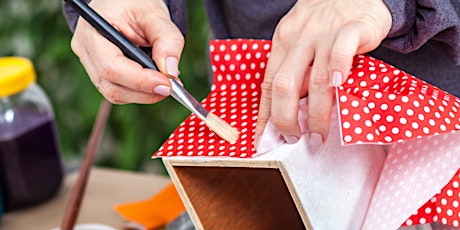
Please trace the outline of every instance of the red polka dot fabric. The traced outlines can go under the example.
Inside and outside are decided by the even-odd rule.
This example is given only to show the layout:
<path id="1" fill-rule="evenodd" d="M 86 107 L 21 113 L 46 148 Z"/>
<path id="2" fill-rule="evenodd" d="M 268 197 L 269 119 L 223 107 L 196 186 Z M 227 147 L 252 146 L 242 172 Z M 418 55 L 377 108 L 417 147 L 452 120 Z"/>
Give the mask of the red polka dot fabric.
<path id="1" fill-rule="evenodd" d="M 423 206 L 419 208 L 417 212 L 408 219 L 403 225 L 414 225 L 419 224 L 432 223 L 436 222 L 455 227 L 460 227 L 460 183 L 460 169 L 449 183 L 437 194 L 427 202 Z"/>
<path id="2" fill-rule="evenodd" d="M 386 63 L 365 55 L 357 55 L 355 59 L 347 82 L 336 89 L 336 94 L 343 144 L 393 144 L 419 138 L 454 132 L 460 129 L 460 100 L 451 95 L 412 76 Z M 184 156 L 252 158 L 257 154 L 253 146 L 260 94 L 260 89 L 272 42 L 264 40 L 236 39 L 234 40 L 211 40 L 210 45 L 210 54 L 214 76 L 214 81 L 209 94 L 202 102 L 204 107 L 221 118 L 240 131 L 240 139 L 233 145 L 225 141 L 208 129 L 203 121 L 192 113 L 169 137 L 153 157 L 167 157 Z M 404 223 L 398 222 L 399 224 L 408 225 L 423 223 L 438 222 L 454 226 L 459 224 L 460 172 L 437 194 Z M 413 162 L 408 160 L 404 167 L 400 164 L 390 165 L 394 170 L 384 170 L 384 177 L 398 179 L 398 175 L 404 175 Z M 398 174 L 390 174 L 396 170 L 403 170 Z M 402 152 L 412 151 L 411 146 Z M 407 160 L 403 155 L 399 160 Z M 411 170 L 417 173 L 418 168 Z M 402 202 L 396 205 L 407 205 Z"/>
<path id="3" fill-rule="evenodd" d="M 370 143 L 389 144 L 417 138 L 460 130 L 460 100 L 449 94 L 388 64 L 369 56 L 359 55 L 354 60 L 352 70 L 346 83 L 337 88 L 337 97 L 339 108 L 339 114 L 342 126 L 342 131 L 343 144 Z"/>
<path id="4" fill-rule="evenodd" d="M 271 45 L 270 41 L 241 39 L 237 40 L 213 40 L 209 43 L 214 80 L 209 96 L 202 101 L 202 105 L 209 111 L 215 114 L 240 131 L 240 136 L 238 142 L 232 145 L 224 140 L 208 129 L 203 121 L 193 114 L 184 121 L 166 141 L 154 156 L 158 157 L 167 156 L 208 156 L 250 158 L 256 153 L 253 145 L 260 95 L 260 88 Z"/>
<path id="5" fill-rule="evenodd" d="M 384 164 L 379 176 L 379 180 L 374 191 L 373 197 L 368 209 L 368 214 L 365 221 L 366 229 L 380 229 L 384 230 L 389 229 L 396 229 L 404 223 L 408 223 L 417 224 L 418 214 L 414 215 L 424 204 L 435 196 L 444 197 L 449 194 L 439 192 L 448 184 L 450 180 L 456 176 L 460 167 L 460 132 L 429 136 L 422 139 L 414 139 L 405 141 L 401 143 L 392 144 L 388 150 L 387 156 Z M 452 191 L 457 194 L 460 191 Z"/>
<path id="6" fill-rule="evenodd" d="M 353 61 L 353 68 L 346 83 L 337 88 L 337 96 L 344 144 L 369 143 L 380 143 L 384 144 L 400 142 L 406 140 L 460 130 L 460 100 L 453 96 L 384 62 L 368 56 L 360 55 Z"/>

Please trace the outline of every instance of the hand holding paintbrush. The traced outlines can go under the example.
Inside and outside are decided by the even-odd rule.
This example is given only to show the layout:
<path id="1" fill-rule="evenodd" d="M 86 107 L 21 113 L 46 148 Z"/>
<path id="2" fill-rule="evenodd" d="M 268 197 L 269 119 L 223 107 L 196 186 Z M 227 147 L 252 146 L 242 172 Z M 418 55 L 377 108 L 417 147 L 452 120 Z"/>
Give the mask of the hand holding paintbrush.
<path id="1" fill-rule="evenodd" d="M 158 70 L 155 64 L 150 57 L 143 52 L 139 47 L 135 45 L 86 4 L 80 0 L 64 0 L 69 5 L 101 34 L 118 47 L 123 53 L 127 57 L 135 61 L 145 68 L 156 70 Z M 209 112 L 174 79 L 170 78 L 172 89 L 172 96 L 196 115 L 205 122 L 208 127 L 221 137 L 231 143 L 235 143 L 239 136 L 239 132 L 217 116 Z"/>

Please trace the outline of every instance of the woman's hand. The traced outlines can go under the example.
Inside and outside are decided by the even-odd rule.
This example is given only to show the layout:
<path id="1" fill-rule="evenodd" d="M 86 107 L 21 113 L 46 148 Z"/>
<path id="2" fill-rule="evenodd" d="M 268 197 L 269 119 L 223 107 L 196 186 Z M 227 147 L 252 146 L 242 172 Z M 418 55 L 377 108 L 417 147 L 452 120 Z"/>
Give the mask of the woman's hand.
<path id="1" fill-rule="evenodd" d="M 116 104 L 137 103 L 147 104 L 158 102 L 171 93 L 171 85 L 167 76 L 177 77 L 179 75 L 178 64 L 184 44 L 184 39 L 178 28 L 171 21 L 168 9 L 162 0 L 92 0 L 90 6 L 135 44 L 141 46 L 152 47 L 153 59 L 160 72 L 144 68 L 139 64 L 125 57 L 119 49 L 100 34 L 82 18 L 79 18 L 76 29 L 71 42 L 72 49 L 79 58 L 97 89 L 111 102 Z"/>
<path id="2" fill-rule="evenodd" d="M 269 118 L 271 118 L 274 126 L 284 137 L 287 143 L 296 143 L 300 137 L 300 128 L 298 122 L 298 105 L 300 98 L 308 95 L 308 126 L 311 140 L 319 144 L 326 140 L 329 130 L 330 116 L 333 103 L 333 87 L 338 86 L 346 81 L 354 56 L 375 49 L 389 32 L 392 20 L 390 12 L 382 0 L 301 0 L 282 18 L 277 27 L 273 37 L 271 54 L 268 62 L 264 81 L 262 85 L 262 95 L 255 136 L 256 144 L 263 132 Z"/>

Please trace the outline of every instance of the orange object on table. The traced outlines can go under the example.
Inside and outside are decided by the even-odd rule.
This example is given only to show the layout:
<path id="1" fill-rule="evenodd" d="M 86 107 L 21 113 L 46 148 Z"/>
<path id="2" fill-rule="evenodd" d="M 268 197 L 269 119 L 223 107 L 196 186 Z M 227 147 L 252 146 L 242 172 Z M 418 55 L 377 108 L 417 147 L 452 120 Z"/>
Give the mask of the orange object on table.
<path id="1" fill-rule="evenodd" d="M 170 185 L 154 196 L 147 200 L 123 204 L 115 206 L 114 208 L 122 217 L 131 222 L 141 225 L 146 229 L 154 229 L 166 226 L 170 222 L 177 218 L 181 214 L 186 210 L 179 195 L 172 182 Z"/>

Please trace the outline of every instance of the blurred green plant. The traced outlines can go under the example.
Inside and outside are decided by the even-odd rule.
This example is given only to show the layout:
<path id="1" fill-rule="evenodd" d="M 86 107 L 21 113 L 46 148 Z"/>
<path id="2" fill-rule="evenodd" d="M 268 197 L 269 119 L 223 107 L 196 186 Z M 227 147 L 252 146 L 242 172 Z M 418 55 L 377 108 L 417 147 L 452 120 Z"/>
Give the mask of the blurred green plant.
<path id="1" fill-rule="evenodd" d="M 71 33 L 67 26 L 61 10 L 61 1 L 29 0 L 30 1 L 3 0 L 0 6 L 0 56 L 20 56 L 30 58 L 35 66 L 38 77 L 38 82 L 48 95 L 53 105 L 56 119 L 64 162 L 67 167 L 74 167 L 80 164 L 102 96 L 97 92 L 79 61 L 70 48 Z M 178 103 L 169 97 L 155 105 L 116 105 L 112 109 L 102 145 L 96 161 L 96 165 L 129 170 L 148 171 L 161 174 L 165 173 L 164 169 L 160 160 L 154 160 L 150 158 L 153 152 L 158 149 L 171 133 L 190 113 Z M 191 93 L 199 99 L 205 98 L 209 91 L 209 70 L 206 52 L 209 31 L 203 3 L 194 1 L 193 4 L 187 4 L 187 10 L 189 27 L 184 50 L 180 65 L 181 79 Z"/>

